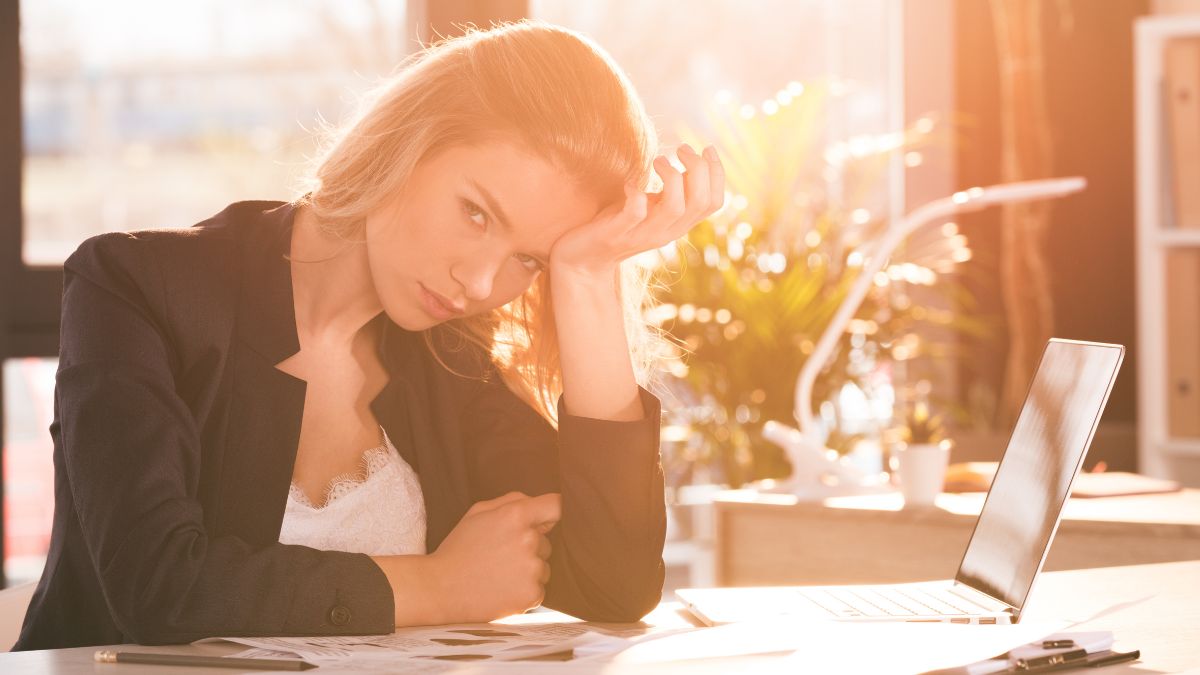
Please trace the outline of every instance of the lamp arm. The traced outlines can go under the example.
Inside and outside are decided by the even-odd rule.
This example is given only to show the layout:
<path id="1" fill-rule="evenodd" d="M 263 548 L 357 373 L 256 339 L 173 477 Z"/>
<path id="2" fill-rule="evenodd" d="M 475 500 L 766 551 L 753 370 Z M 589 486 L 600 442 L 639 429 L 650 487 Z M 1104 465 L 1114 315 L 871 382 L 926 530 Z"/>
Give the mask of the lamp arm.
<path id="1" fill-rule="evenodd" d="M 888 228 L 864 257 L 864 263 L 852 286 L 818 340 L 811 355 L 805 360 L 798 377 L 795 394 L 796 407 L 795 413 L 800 430 L 810 442 L 818 443 L 813 417 L 811 395 L 817 376 L 827 363 L 845 329 L 861 305 L 875 276 L 884 266 L 894 251 L 908 234 L 928 222 L 954 213 L 958 207 L 950 196 L 924 205 Z"/>
<path id="2" fill-rule="evenodd" d="M 831 357 L 838 340 L 861 305 L 875 276 L 883 267 L 894 251 L 909 234 L 932 221 L 958 213 L 982 209 L 995 204 L 1029 201 L 1064 196 L 1084 189 L 1086 182 L 1081 176 L 996 185 L 985 188 L 973 188 L 924 204 L 903 218 L 889 226 L 864 258 L 863 266 L 857 278 L 818 340 L 811 355 L 805 361 L 798 376 L 795 391 L 795 416 L 801 433 L 813 444 L 819 445 L 812 412 L 812 392 L 816 378 Z"/>

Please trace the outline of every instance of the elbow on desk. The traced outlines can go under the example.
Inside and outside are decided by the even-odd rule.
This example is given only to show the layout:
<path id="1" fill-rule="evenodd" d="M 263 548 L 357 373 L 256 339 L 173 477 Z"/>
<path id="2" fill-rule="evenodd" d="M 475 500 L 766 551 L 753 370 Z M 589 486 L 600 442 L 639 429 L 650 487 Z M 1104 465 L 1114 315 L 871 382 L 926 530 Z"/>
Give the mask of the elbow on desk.
<path id="1" fill-rule="evenodd" d="M 661 600 L 665 573 L 665 566 L 660 556 L 644 569 L 632 574 L 625 573 L 611 577 L 603 581 L 594 581 L 581 577 L 575 579 L 569 588 L 564 585 L 556 585 L 552 579 L 544 604 L 548 608 L 553 609 L 586 621 L 613 623 L 630 623 L 638 621 L 655 609 Z M 630 572 L 627 567 L 621 572 Z"/>
<path id="2" fill-rule="evenodd" d="M 146 645 L 160 645 L 188 643 L 201 638 L 217 636 L 220 630 L 209 617 L 202 618 L 195 612 L 186 609 L 191 603 L 168 588 L 144 588 L 136 596 L 121 603 L 109 599 L 109 610 L 114 624 L 128 642 Z M 230 630 L 233 626 L 226 626 L 226 631 Z"/>
<path id="3" fill-rule="evenodd" d="M 184 627 L 177 625 L 177 621 L 145 607 L 140 607 L 134 610 L 122 611 L 112 610 L 112 617 L 116 626 L 129 642 L 145 645 L 162 645 L 187 643 L 205 636 L 195 631 L 189 631 Z"/>
<path id="4" fill-rule="evenodd" d="M 665 576 L 665 566 L 661 557 L 656 562 L 651 572 L 638 582 L 623 590 L 621 599 L 609 612 L 603 613 L 587 620 L 622 623 L 632 623 L 638 621 L 655 609 L 661 600 Z"/>

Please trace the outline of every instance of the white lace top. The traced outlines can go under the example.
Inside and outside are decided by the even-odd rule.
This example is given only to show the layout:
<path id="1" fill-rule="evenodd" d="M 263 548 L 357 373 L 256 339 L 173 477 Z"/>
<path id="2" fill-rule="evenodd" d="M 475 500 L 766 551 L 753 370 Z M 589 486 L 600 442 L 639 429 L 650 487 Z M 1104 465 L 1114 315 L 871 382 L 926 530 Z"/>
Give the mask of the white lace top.
<path id="1" fill-rule="evenodd" d="M 290 486 L 279 542 L 286 544 L 299 544 L 318 549 L 381 555 L 425 554 L 426 516 L 421 487 L 415 472 L 399 453 L 381 426 L 385 444 L 364 451 L 360 474 L 343 474 L 330 481 L 323 506 L 316 506 L 294 482 Z"/>

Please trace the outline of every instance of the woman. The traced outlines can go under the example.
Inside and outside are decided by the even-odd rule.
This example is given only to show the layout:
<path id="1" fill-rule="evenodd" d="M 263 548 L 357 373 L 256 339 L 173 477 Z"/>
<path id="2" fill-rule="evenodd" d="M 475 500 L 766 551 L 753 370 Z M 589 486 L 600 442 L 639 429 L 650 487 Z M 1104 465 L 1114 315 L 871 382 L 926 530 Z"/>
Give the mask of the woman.
<path id="1" fill-rule="evenodd" d="M 325 148 L 306 193 L 292 202 L 239 202 L 191 228 L 103 234 L 86 240 L 65 263 L 61 349 L 55 399 L 56 510 L 49 557 L 15 649 L 137 642 L 180 643 L 212 635 L 386 634 L 396 626 L 490 620 L 542 604 L 587 619 L 632 622 L 654 607 L 661 595 L 665 503 L 657 447 L 660 402 L 637 383 L 649 340 L 638 324 L 645 288 L 627 259 L 677 239 L 722 203 L 723 175 L 714 151 L 679 150 L 682 174 L 656 153 L 655 133 L 629 83 L 602 50 L 574 32 L 524 21 L 446 41 L 417 55 Z M 661 192 L 646 194 L 651 165 L 664 182 Z"/>

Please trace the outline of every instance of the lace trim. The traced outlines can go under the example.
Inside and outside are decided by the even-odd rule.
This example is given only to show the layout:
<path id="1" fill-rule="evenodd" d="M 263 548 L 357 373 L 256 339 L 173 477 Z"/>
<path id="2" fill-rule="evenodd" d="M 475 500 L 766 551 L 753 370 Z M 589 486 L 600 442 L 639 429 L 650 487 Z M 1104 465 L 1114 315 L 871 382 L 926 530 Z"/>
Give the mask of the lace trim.
<path id="1" fill-rule="evenodd" d="M 365 450 L 359 460 L 360 469 L 354 472 L 347 472 L 334 476 L 327 485 L 322 503 L 315 505 L 308 496 L 293 480 L 290 484 L 289 497 L 299 503 L 315 510 L 320 510 L 327 507 L 336 500 L 352 492 L 390 464 L 392 449 L 384 430 L 384 444 Z"/>

